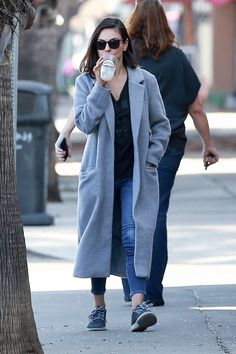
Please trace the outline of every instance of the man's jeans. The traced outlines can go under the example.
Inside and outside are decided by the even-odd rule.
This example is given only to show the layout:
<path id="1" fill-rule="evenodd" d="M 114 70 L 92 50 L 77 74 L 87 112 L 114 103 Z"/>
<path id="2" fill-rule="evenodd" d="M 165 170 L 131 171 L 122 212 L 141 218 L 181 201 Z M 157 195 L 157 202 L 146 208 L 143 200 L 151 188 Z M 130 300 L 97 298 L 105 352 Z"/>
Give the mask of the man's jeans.
<path id="1" fill-rule="evenodd" d="M 168 148 L 166 152 L 160 163 L 158 168 L 159 186 L 160 195 L 159 210 L 157 220 L 157 224 L 154 236 L 153 250 L 152 263 L 150 277 L 147 283 L 146 294 L 146 299 L 151 300 L 162 300 L 163 296 L 163 287 L 162 283 L 168 259 L 167 238 L 167 214 L 169 206 L 169 202 L 172 188 L 174 183 L 175 177 L 181 161 L 183 154 L 172 148 Z"/>
<path id="2" fill-rule="evenodd" d="M 159 187 L 160 199 L 156 230 L 154 234 L 153 251 L 151 270 L 150 277 L 147 282 L 146 295 L 145 299 L 155 301 L 163 299 L 163 287 L 162 283 L 168 259 L 167 238 L 167 215 L 171 191 L 173 186 L 176 174 L 182 158 L 184 154 L 169 146 L 158 167 Z M 128 283 L 124 279 L 122 280 L 123 286 L 124 294 L 129 295 Z"/>
<path id="3" fill-rule="evenodd" d="M 131 296 L 136 293 L 141 293 L 145 294 L 146 284 L 146 279 L 135 276 L 134 263 L 135 237 L 135 225 L 132 213 L 133 180 L 130 176 L 130 178 L 121 179 L 115 181 L 115 198 L 120 198 L 121 212 L 122 243 L 126 254 L 126 269 L 128 280 L 130 287 L 130 294 Z M 91 292 L 95 295 L 100 295 L 104 294 L 106 290 L 105 286 L 106 282 L 106 278 L 91 278 L 92 288 Z"/>

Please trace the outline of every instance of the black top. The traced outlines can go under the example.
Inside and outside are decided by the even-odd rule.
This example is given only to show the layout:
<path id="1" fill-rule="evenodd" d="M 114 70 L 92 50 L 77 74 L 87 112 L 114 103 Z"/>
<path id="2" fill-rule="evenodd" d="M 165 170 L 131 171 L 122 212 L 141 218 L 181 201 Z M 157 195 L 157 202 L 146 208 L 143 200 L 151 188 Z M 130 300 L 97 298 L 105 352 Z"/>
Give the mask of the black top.
<path id="1" fill-rule="evenodd" d="M 184 122 L 188 113 L 188 106 L 194 102 L 200 88 L 200 82 L 196 74 L 188 60 L 180 48 L 174 47 L 169 48 L 165 53 L 161 55 L 159 59 L 154 59 L 151 55 L 144 58 L 139 58 L 137 50 L 137 40 L 133 40 L 133 45 L 137 61 L 140 66 L 154 75 L 157 79 L 165 107 L 167 116 L 170 122 L 172 132 L 170 139 L 169 144 L 178 150 L 184 152 L 186 141 L 185 127 Z"/>
<path id="2" fill-rule="evenodd" d="M 115 178 L 125 178 L 133 176 L 133 163 L 134 159 L 133 154 L 133 141 L 131 125 L 130 110 L 129 94 L 128 89 L 128 78 L 122 90 L 118 101 L 111 95 L 113 103 L 115 115 Z"/>

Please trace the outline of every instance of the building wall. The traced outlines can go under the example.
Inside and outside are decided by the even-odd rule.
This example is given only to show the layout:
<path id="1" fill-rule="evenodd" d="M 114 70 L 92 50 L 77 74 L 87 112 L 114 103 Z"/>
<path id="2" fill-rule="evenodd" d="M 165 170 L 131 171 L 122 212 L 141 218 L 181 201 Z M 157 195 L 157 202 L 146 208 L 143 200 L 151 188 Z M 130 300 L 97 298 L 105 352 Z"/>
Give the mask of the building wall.
<path id="1" fill-rule="evenodd" d="M 213 12 L 213 87 L 212 85 L 213 90 L 218 90 L 228 92 L 232 92 L 236 90 L 236 82 L 235 75 L 236 69 L 235 64 L 236 60 L 235 56 L 236 48 L 236 2 L 231 2 L 227 4 L 219 6 L 214 5 Z"/>
<path id="2" fill-rule="evenodd" d="M 206 20 L 203 20 L 198 23 L 197 32 L 197 37 L 198 53 L 197 57 L 198 61 L 198 72 L 201 82 L 209 87 L 212 87 L 213 79 L 213 54 L 212 56 L 213 50 L 213 34 L 212 36 L 213 29 L 212 22 L 210 18 L 206 18 Z"/>

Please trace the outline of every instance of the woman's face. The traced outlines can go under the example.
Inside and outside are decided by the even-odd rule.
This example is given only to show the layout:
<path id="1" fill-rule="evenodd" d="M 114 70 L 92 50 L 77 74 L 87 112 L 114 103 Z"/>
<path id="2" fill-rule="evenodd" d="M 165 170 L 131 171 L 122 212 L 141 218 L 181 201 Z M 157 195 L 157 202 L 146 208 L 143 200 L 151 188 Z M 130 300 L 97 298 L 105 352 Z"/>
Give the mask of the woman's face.
<path id="1" fill-rule="evenodd" d="M 98 38 L 97 42 L 97 46 L 98 56 L 101 57 L 105 55 L 106 54 L 111 54 L 118 58 L 119 59 L 123 58 L 123 52 L 127 49 L 128 45 L 128 40 L 123 41 L 121 36 L 119 32 L 115 29 L 113 28 L 109 29 L 109 28 L 101 31 Z"/>

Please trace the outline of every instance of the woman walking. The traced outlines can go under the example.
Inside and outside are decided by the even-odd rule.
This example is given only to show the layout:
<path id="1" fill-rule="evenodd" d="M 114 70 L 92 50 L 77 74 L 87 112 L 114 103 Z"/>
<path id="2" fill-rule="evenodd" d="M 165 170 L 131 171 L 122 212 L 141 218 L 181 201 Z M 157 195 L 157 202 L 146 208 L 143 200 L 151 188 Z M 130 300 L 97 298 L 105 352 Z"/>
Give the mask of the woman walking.
<path id="1" fill-rule="evenodd" d="M 111 274 L 128 277 L 132 302 L 131 331 L 143 331 L 156 323 L 156 316 L 148 308 L 144 301 L 147 280 L 150 274 L 154 229 L 155 231 L 159 197 L 157 168 L 167 146 L 170 132 L 169 122 L 165 115 L 165 110 L 155 77 L 149 73 L 137 67 L 128 34 L 124 25 L 119 19 L 109 17 L 102 20 L 93 32 L 87 51 L 80 67 L 81 75 L 76 79 L 74 103 L 75 123 L 70 117 L 55 145 L 58 158 L 63 160 L 66 152 L 60 148 L 60 142 L 64 137 L 69 146 L 69 136 L 75 125 L 88 136 L 83 155 L 79 180 L 78 210 L 79 242 L 74 273 L 76 277 L 90 277 L 95 304 L 87 329 L 92 330 L 106 330 L 106 306 L 105 302 L 106 278 Z M 116 58 L 117 64 L 114 76 L 109 82 L 101 78 L 101 68 L 108 54 Z"/>

